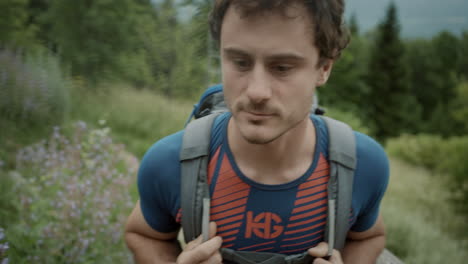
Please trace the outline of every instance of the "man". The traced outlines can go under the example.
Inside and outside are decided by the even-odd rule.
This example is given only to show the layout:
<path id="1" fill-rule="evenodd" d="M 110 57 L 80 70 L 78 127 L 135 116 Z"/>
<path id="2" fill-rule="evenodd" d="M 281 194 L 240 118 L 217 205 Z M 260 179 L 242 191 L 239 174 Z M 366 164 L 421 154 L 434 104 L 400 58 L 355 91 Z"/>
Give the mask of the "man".
<path id="1" fill-rule="evenodd" d="M 298 1 L 286 0 L 218 0 L 215 4 L 210 23 L 213 37 L 219 42 L 225 99 L 230 112 L 219 116 L 213 126 L 208 174 L 211 196 L 211 239 L 205 242 L 200 238 L 189 243 L 182 252 L 176 240 L 180 226 L 180 175 L 179 154 L 183 131 L 158 141 L 146 154 L 141 165 L 138 182 L 140 199 L 130 216 L 126 228 L 126 241 L 138 263 L 223 263 L 219 251 L 220 247 L 252 251 L 294 254 L 306 251 L 315 258 L 314 263 L 373 263 L 385 246 L 385 234 L 382 219 L 379 215 L 379 204 L 388 183 L 388 160 L 382 148 L 369 137 L 356 132 L 357 166 L 354 179 L 352 207 L 348 239 L 342 252 L 334 251 L 331 257 L 327 258 L 327 244 L 323 242 L 326 214 L 326 186 L 329 175 L 327 156 L 328 133 L 322 119 L 309 114 L 316 87 L 326 83 L 335 60 L 347 43 L 347 37 L 342 28 L 343 0 Z"/>

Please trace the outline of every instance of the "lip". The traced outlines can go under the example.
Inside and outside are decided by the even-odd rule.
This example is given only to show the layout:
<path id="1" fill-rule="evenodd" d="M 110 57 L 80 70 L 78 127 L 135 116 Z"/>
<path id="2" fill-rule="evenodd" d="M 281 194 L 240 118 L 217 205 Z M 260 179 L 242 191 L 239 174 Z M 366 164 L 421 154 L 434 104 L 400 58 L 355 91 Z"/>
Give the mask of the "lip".
<path id="1" fill-rule="evenodd" d="M 246 113 L 249 119 L 260 120 L 266 119 L 270 118 L 274 116 L 274 114 L 267 113 L 255 112 L 246 111 L 245 113 Z"/>
<path id="2" fill-rule="evenodd" d="M 251 112 L 246 112 L 250 114 L 250 115 L 259 116 L 271 116 L 274 114 L 265 113 Z"/>

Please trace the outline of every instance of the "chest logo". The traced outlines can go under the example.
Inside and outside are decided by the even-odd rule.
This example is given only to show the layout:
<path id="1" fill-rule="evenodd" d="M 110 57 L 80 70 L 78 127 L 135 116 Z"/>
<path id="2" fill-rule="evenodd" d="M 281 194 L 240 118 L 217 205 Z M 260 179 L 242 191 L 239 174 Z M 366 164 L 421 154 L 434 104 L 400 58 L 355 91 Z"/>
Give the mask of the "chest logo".
<path id="1" fill-rule="evenodd" d="M 248 210 L 247 215 L 246 229 L 245 238 L 252 238 L 252 233 L 258 237 L 264 239 L 272 239 L 277 237 L 281 235 L 284 229 L 284 226 L 279 225 L 282 221 L 280 217 L 276 214 L 269 212 L 264 212 L 259 214 L 254 217 L 253 212 Z"/>

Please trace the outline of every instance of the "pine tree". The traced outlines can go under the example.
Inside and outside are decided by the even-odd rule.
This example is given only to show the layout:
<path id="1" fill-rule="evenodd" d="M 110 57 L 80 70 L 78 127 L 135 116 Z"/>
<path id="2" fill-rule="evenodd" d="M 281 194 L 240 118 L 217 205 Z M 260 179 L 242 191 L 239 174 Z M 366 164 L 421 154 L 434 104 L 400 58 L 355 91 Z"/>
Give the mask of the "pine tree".
<path id="1" fill-rule="evenodd" d="M 458 39 L 450 33 L 446 32 L 442 32 L 436 36 L 431 40 L 417 40 L 407 41 L 406 45 L 407 53 L 407 63 L 409 67 L 411 86 L 413 92 L 421 107 L 421 124 L 419 128 L 420 132 L 436 134 L 440 134 L 446 136 L 452 135 L 457 133 L 457 122 L 451 118 L 450 113 L 451 102 L 456 96 L 457 76 L 458 46 Z"/>
<path id="2" fill-rule="evenodd" d="M 221 80 L 220 61 L 219 56 L 219 50 L 215 42 L 211 37 L 208 22 L 209 13 L 213 6 L 213 0 L 185 0 L 184 4 L 192 6 L 197 10 L 191 22 L 192 25 L 191 30 L 191 37 L 195 40 L 193 44 L 195 47 L 197 54 L 203 59 L 201 67 L 202 66 L 205 73 L 205 85 L 211 85 L 215 83 L 219 83 Z"/>
<path id="3" fill-rule="evenodd" d="M 468 34 L 468 30 L 466 30 L 461 34 L 460 38 L 460 42 L 458 48 L 458 57 L 459 59 L 457 65 L 457 73 L 459 77 L 467 81 L 468 81 Z"/>
<path id="4" fill-rule="evenodd" d="M 360 35 L 355 16 L 350 19 L 349 28 L 351 35 L 351 40 L 349 45 L 342 53 L 340 58 L 334 62 L 332 74 L 326 85 L 318 88 L 318 93 L 320 105 L 325 108 L 331 108 L 347 112 L 352 112 L 358 116 L 362 117 L 362 103 L 362 99 L 369 89 L 365 81 L 365 76 L 367 71 L 368 51 L 369 41 Z"/>
<path id="5" fill-rule="evenodd" d="M 367 82 L 370 88 L 364 102 L 363 109 L 366 109 L 366 119 L 376 137 L 381 140 L 398 135 L 403 132 L 410 132 L 415 130 L 415 125 L 418 123 L 420 110 L 418 105 L 414 97 L 411 93 L 410 86 L 408 80 L 408 71 L 404 61 L 404 47 L 399 35 L 400 28 L 397 15 L 397 8 L 393 2 L 389 6 L 384 21 L 380 23 L 377 29 L 374 46 L 371 52 L 367 80 Z"/>
<path id="6" fill-rule="evenodd" d="M 356 15 L 354 12 L 349 20 L 349 27 L 350 33 L 354 36 L 360 35 L 359 34 L 359 27 Z"/>

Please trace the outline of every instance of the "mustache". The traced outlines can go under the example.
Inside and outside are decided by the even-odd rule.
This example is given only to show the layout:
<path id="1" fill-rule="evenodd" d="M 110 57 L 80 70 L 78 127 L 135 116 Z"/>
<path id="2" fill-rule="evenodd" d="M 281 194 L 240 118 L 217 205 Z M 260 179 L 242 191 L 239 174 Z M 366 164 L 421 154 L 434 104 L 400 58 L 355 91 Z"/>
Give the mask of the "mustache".
<path id="1" fill-rule="evenodd" d="M 278 113 L 278 109 L 272 106 L 265 103 L 242 102 L 239 102 L 236 106 L 236 110 L 256 113 L 273 114 Z"/>

